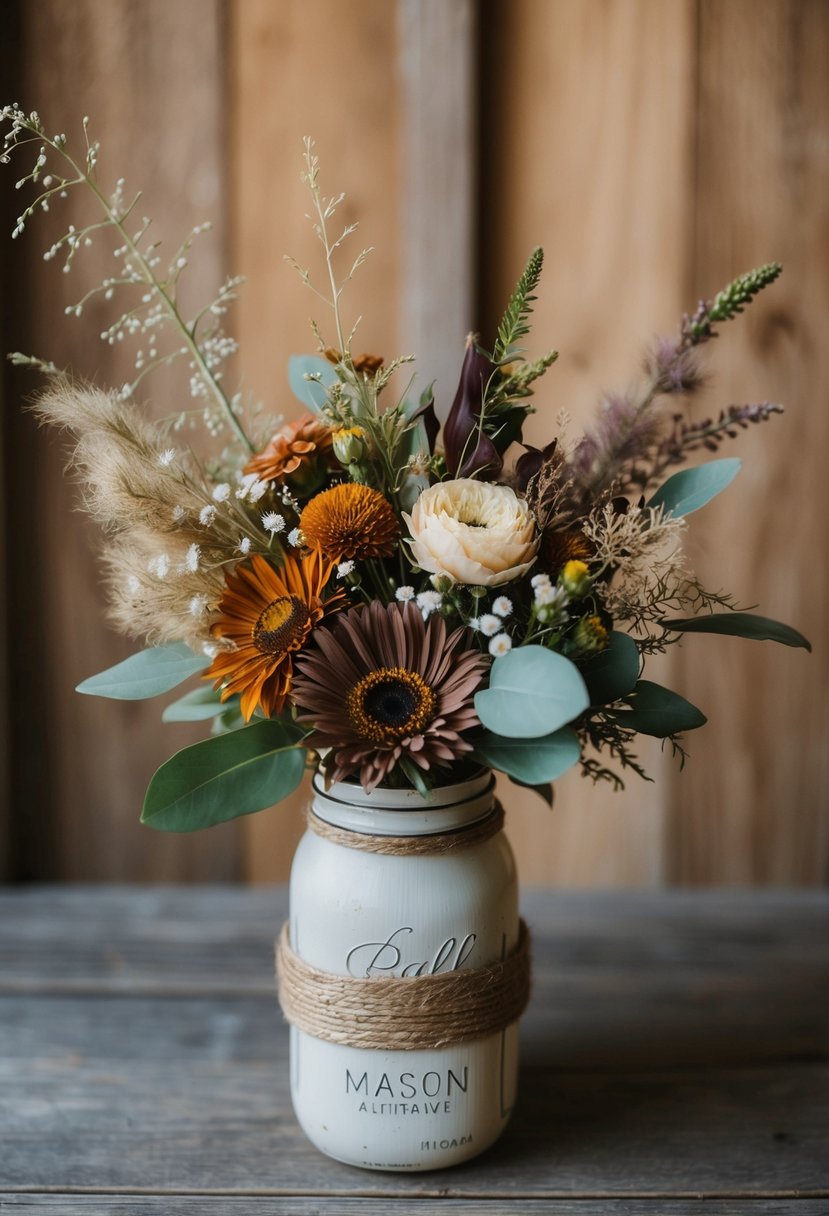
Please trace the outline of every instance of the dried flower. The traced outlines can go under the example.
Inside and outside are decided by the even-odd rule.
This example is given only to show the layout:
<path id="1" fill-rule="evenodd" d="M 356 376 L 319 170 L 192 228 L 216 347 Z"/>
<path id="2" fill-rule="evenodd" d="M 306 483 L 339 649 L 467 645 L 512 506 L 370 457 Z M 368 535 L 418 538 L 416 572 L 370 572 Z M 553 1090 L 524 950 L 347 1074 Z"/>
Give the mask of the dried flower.
<path id="1" fill-rule="evenodd" d="M 288 478 L 295 488 L 308 492 L 312 491 L 323 481 L 326 471 L 333 466 L 332 432 L 330 427 L 311 414 L 307 414 L 298 420 L 288 424 L 274 435 L 262 452 L 250 459 L 244 467 L 244 474 L 253 475 L 262 482 L 274 481 L 281 483 Z"/>

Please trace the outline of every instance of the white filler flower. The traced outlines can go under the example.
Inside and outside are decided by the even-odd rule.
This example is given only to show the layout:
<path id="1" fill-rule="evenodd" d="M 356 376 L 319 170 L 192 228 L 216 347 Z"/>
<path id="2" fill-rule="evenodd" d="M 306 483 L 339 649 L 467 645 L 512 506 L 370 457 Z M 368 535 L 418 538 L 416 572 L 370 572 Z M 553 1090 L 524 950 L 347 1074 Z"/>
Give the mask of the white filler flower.
<path id="1" fill-rule="evenodd" d="M 447 574 L 458 583 L 485 586 L 497 586 L 521 577 L 533 564 L 539 544 L 534 516 L 525 501 L 519 498 L 511 488 L 470 479 L 456 479 L 434 485 L 423 492 L 416 501 L 410 515 L 403 514 L 411 536 L 412 557 L 416 564 L 428 572 Z"/>

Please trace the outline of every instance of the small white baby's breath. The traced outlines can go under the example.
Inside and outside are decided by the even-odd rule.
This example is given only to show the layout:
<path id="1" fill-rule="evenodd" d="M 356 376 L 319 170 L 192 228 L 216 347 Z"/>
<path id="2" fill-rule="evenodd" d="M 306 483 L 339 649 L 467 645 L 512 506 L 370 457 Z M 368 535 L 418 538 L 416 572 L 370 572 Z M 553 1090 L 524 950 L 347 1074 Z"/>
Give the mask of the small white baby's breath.
<path id="1" fill-rule="evenodd" d="M 512 649 L 512 642 L 509 636 L 505 633 L 501 633 L 491 639 L 488 648 L 490 654 L 497 658 L 506 655 Z"/>
<path id="2" fill-rule="evenodd" d="M 397 588 L 395 592 L 395 598 L 400 602 L 408 602 L 415 598 L 415 591 L 413 587 L 408 585 L 404 585 Z"/>
<path id="3" fill-rule="evenodd" d="M 513 605 L 510 599 L 505 596 L 500 596 L 495 599 L 492 607 L 493 613 L 502 618 L 505 618 L 511 615 L 513 611 Z"/>
<path id="4" fill-rule="evenodd" d="M 231 492 L 231 486 L 227 483 L 220 483 L 214 487 L 212 494 L 213 499 L 218 503 L 224 503 L 229 499 Z"/>
<path id="5" fill-rule="evenodd" d="M 216 507 L 212 505 L 206 505 L 201 509 L 199 516 L 200 523 L 205 527 L 210 527 L 213 523 L 216 517 Z"/>
<path id="6" fill-rule="evenodd" d="M 425 619 L 433 612 L 439 609 L 442 603 L 443 598 L 442 594 L 433 590 L 420 592 L 416 598 L 417 605 L 421 610 Z"/>
<path id="7" fill-rule="evenodd" d="M 248 536 L 243 536 L 238 543 L 237 549 L 241 554 L 246 555 L 249 553 L 251 546 L 251 540 Z"/>
<path id="8" fill-rule="evenodd" d="M 339 579 L 345 578 L 348 575 L 353 571 L 355 564 L 351 559 L 338 564 L 336 573 Z"/>
<path id="9" fill-rule="evenodd" d="M 567 592 L 562 588 L 554 586 L 548 582 L 546 585 L 542 584 L 535 589 L 534 598 L 534 602 L 536 606 L 540 606 L 559 605 L 564 606 L 568 600 Z"/>
<path id="10" fill-rule="evenodd" d="M 475 617 L 470 619 L 468 623 L 469 628 L 475 632 L 479 632 L 481 627 L 479 618 Z"/>
<path id="11" fill-rule="evenodd" d="M 185 567 L 188 572 L 192 573 L 196 573 L 199 568 L 201 552 L 198 544 L 193 543 L 189 546 L 185 562 Z"/>
<path id="12" fill-rule="evenodd" d="M 284 531 L 286 524 L 283 516 L 275 512 L 264 512 L 261 517 L 263 528 L 273 536 L 278 533 Z"/>
<path id="13" fill-rule="evenodd" d="M 533 588 L 537 588 L 550 585 L 550 577 L 546 574 L 541 573 L 532 577 L 531 581 L 531 585 Z"/>
<path id="14" fill-rule="evenodd" d="M 140 580 L 134 575 L 130 575 L 127 580 L 127 586 L 129 591 L 133 594 L 137 594 L 141 588 Z"/>
<path id="15" fill-rule="evenodd" d="M 488 637 L 492 637 L 497 634 L 503 627 L 503 623 L 500 618 L 492 614 L 482 614 L 479 619 L 479 627 L 481 632 Z"/>
<path id="16" fill-rule="evenodd" d="M 294 528 L 289 533 L 287 539 L 289 544 L 293 547 L 300 547 L 303 543 L 303 536 L 301 530 L 298 528 Z"/>
<path id="17" fill-rule="evenodd" d="M 188 607 L 191 615 L 197 618 L 202 616 L 207 611 L 208 605 L 208 599 L 206 595 L 202 594 L 197 594 L 190 599 Z"/>
<path id="18" fill-rule="evenodd" d="M 172 509 L 171 516 L 174 523 L 180 522 L 186 515 L 186 511 L 184 507 L 180 505 L 175 505 Z"/>
<path id="19" fill-rule="evenodd" d="M 172 448 L 168 448 L 160 453 L 158 457 L 158 462 L 161 467 L 166 468 L 172 464 L 176 455 L 176 451 Z"/>

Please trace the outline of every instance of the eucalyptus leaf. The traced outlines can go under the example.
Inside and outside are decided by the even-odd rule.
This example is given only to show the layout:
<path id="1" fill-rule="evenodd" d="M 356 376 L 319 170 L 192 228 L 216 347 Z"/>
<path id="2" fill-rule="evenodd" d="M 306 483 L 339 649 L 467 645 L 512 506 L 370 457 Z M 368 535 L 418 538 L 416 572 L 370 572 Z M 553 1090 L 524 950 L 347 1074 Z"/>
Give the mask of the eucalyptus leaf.
<path id="1" fill-rule="evenodd" d="M 495 734 L 512 739 L 536 738 L 549 735 L 574 719 L 589 706 L 590 701 L 585 682 L 574 663 L 563 656 L 540 646 L 528 645 L 511 650 L 508 654 L 495 660 L 491 668 L 489 688 L 476 694 L 474 703 L 482 724 Z"/>
<path id="2" fill-rule="evenodd" d="M 475 740 L 475 758 L 487 766 L 499 770 L 520 783 L 534 788 L 553 781 L 579 760 L 581 752 L 578 737 L 572 729 L 563 727 L 544 737 L 524 738 L 507 738 L 488 732 Z"/>
<path id="3" fill-rule="evenodd" d="M 650 681 L 640 680 L 632 694 L 624 699 L 632 707 L 628 710 L 614 709 L 609 713 L 619 725 L 643 734 L 662 738 L 697 728 L 705 724 L 707 718 L 702 712 L 678 694 Z"/>
<path id="4" fill-rule="evenodd" d="M 222 713 L 214 718 L 212 723 L 211 734 L 218 735 L 243 728 L 247 724 L 240 710 L 240 697 L 232 697 L 225 703 Z"/>
<path id="5" fill-rule="evenodd" d="M 135 654 L 112 667 L 81 682 L 75 690 L 80 693 L 116 699 L 131 700 L 147 699 L 169 691 L 185 680 L 210 666 L 210 659 L 193 651 L 183 643 L 176 643 L 165 646 L 150 648 Z"/>
<path id="6" fill-rule="evenodd" d="M 611 631 L 608 646 L 602 651 L 583 662 L 580 669 L 588 690 L 591 705 L 597 706 L 609 704 L 622 698 L 634 689 L 639 675 L 640 665 L 639 651 L 633 638 L 619 631 Z"/>
<path id="7" fill-rule="evenodd" d="M 221 701 L 220 692 L 206 685 L 189 692 L 174 702 L 166 706 L 162 714 L 162 721 L 166 723 L 208 720 L 222 714 L 227 706 Z"/>
<path id="8" fill-rule="evenodd" d="M 296 788 L 302 777 L 305 764 L 305 750 L 298 745 L 305 732 L 295 725 L 274 720 L 263 720 L 239 730 L 204 740 L 177 753 L 161 766 L 152 779 L 146 794 L 141 821 L 159 830 L 183 832 L 198 830 L 260 810 L 282 800 Z"/>
<path id="9" fill-rule="evenodd" d="M 290 356 L 288 370 L 289 385 L 296 398 L 307 408 L 318 413 L 327 400 L 326 389 L 337 382 L 337 376 L 333 366 L 325 359 L 318 356 Z M 306 375 L 318 376 L 319 380 L 306 380 Z"/>
<path id="10" fill-rule="evenodd" d="M 756 640 L 771 640 L 789 646 L 803 648 L 811 652 L 812 645 L 801 633 L 778 621 L 751 613 L 735 612 L 719 612 L 688 618 L 664 619 L 659 622 L 664 628 L 677 632 L 696 632 L 735 636 Z"/>
<path id="11" fill-rule="evenodd" d="M 704 506 L 729 485 L 741 467 L 741 461 L 736 458 L 723 458 L 681 471 L 671 476 L 655 493 L 647 505 L 653 508 L 661 505 L 669 515 L 686 516 Z"/>

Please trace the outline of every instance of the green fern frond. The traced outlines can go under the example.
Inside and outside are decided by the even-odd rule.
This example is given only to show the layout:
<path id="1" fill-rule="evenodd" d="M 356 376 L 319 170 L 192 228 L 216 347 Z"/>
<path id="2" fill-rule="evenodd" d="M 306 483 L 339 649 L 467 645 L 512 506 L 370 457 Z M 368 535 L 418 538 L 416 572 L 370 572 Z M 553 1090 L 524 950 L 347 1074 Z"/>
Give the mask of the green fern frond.
<path id="1" fill-rule="evenodd" d="M 529 332 L 529 317 L 532 311 L 532 305 L 536 298 L 533 293 L 539 281 L 543 263 L 543 249 L 536 247 L 531 254 L 526 267 L 511 297 L 499 326 L 498 333 L 493 352 L 493 363 L 500 364 L 516 356 L 510 349 Z"/>

